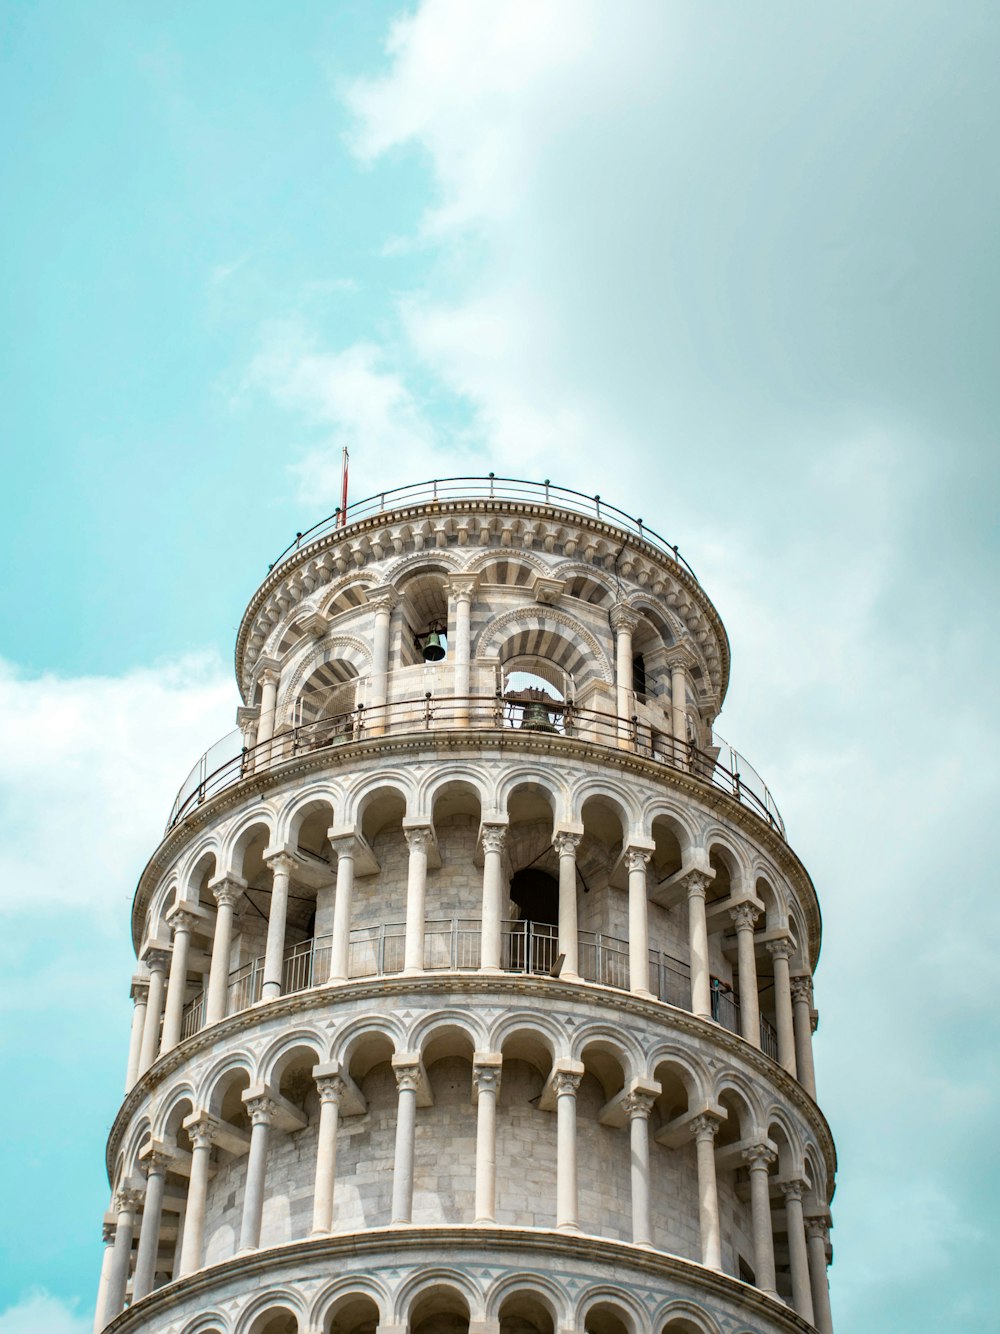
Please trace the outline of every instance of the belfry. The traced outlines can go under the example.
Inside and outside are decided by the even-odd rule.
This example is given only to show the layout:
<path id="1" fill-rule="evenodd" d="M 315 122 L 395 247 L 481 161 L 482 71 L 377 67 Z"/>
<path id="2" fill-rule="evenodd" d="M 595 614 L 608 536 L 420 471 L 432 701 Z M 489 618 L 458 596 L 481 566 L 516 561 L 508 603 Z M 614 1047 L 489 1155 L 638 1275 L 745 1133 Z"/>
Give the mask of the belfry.
<path id="1" fill-rule="evenodd" d="M 111 1192 L 95 1329 L 131 1334 L 743 1334 L 832 1333 L 827 1275 L 835 1145 L 815 1097 L 812 974 L 820 950 L 820 905 L 766 785 L 714 729 L 730 677 L 729 641 L 714 606 L 675 546 L 597 496 L 491 476 L 416 484 L 355 503 L 294 540 L 253 595 L 237 634 L 238 731 L 208 751 L 185 783 L 136 889 L 131 925 L 138 958 L 126 1090 L 106 1148 Z"/>

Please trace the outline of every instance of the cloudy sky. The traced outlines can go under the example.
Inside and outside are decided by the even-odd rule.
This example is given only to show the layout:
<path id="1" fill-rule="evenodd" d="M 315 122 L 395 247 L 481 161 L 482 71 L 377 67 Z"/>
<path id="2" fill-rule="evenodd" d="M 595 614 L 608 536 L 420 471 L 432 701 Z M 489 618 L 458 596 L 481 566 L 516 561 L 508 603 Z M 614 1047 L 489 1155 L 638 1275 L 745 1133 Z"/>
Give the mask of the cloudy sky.
<path id="1" fill-rule="evenodd" d="M 181 778 L 202 748 L 234 725 L 231 647 L 244 604 L 287 539 L 334 508 L 342 443 L 351 444 L 353 496 L 436 475 L 488 472 L 557 480 L 607 497 L 679 542 L 724 616 L 734 648 L 733 686 L 719 728 L 766 776 L 822 898 L 826 935 L 817 984 L 819 1093 L 840 1147 L 831 1284 L 838 1334 L 997 1329 L 997 948 L 1000 920 L 991 846 L 1000 774 L 997 697 L 998 141 L 1000 14 L 995 3 L 849 0 L 833 5 L 616 0 L 233 3 L 0 2 L 0 423 L 5 578 L 0 585 L 0 1050 L 7 1081 L 0 1229 L 0 1334 L 84 1334 L 91 1322 L 107 1193 L 102 1151 L 123 1078 L 130 1007 L 128 905 Z"/>

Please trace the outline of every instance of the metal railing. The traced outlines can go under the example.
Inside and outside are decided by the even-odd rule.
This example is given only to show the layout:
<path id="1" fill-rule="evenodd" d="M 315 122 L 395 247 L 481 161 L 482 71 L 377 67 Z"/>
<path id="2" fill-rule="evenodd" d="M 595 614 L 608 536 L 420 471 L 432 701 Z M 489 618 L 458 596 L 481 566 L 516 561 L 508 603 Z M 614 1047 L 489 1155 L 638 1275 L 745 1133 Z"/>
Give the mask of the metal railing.
<path id="1" fill-rule="evenodd" d="M 614 525 L 648 542 L 672 560 L 680 564 L 697 580 L 694 571 L 677 547 L 645 523 L 606 501 L 598 494 L 593 496 L 546 481 L 499 477 L 491 473 L 484 477 L 452 477 L 420 482 L 383 491 L 348 505 L 344 513 L 339 506 L 332 514 L 296 536 L 268 568 L 272 570 L 310 543 L 342 527 L 364 519 L 412 506 L 428 507 L 450 501 L 510 501 L 515 503 L 551 506 Z"/>
<path id="2" fill-rule="evenodd" d="M 734 797 L 785 837 L 784 823 L 766 785 L 747 760 L 720 738 L 714 737 L 711 751 L 660 732 L 636 716 L 626 718 L 552 699 L 544 705 L 548 721 L 540 724 L 525 713 L 525 702 L 509 696 L 438 696 L 428 695 L 369 707 L 361 705 L 348 712 L 283 731 L 251 748 L 231 753 L 211 771 L 204 755 L 180 788 L 171 811 L 167 831 L 207 799 L 254 774 L 261 773 L 297 756 L 371 738 L 454 730 L 498 731 L 511 730 L 566 736 L 606 748 L 638 754 L 674 770 L 687 772 Z M 205 755 L 223 754 L 225 738 Z"/>
<path id="3" fill-rule="evenodd" d="M 711 1008 L 712 1018 L 723 1027 L 737 1035 L 741 1035 L 740 1010 L 740 999 L 735 993 L 713 989 L 711 996 Z M 761 1050 L 774 1060 L 778 1060 L 778 1046 L 776 1029 L 768 1020 L 760 1016 L 759 1024 Z"/>

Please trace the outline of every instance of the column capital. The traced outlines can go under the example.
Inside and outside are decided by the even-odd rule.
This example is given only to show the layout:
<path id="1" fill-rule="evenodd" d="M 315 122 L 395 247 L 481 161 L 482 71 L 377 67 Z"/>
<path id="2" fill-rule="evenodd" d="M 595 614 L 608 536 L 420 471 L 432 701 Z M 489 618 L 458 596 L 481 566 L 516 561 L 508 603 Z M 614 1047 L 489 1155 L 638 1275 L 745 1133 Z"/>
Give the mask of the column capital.
<path id="1" fill-rule="evenodd" d="M 262 685 L 267 684 L 277 684 L 280 676 L 281 668 L 280 660 L 269 657 L 262 657 L 257 660 L 254 670 L 254 677 L 256 684 Z"/>
<path id="2" fill-rule="evenodd" d="M 704 898 L 708 889 L 715 877 L 715 872 L 710 869 L 696 868 L 681 876 L 678 883 L 682 885 L 686 892 L 689 900 L 695 898 Z"/>
<path id="3" fill-rule="evenodd" d="M 767 949 L 773 959 L 789 959 L 794 952 L 795 944 L 790 936 L 786 936 L 778 939 L 767 942 Z"/>
<path id="4" fill-rule="evenodd" d="M 776 1183 L 780 1189 L 786 1201 L 801 1201 L 808 1187 L 807 1182 L 800 1178 L 779 1179 Z"/>
<path id="5" fill-rule="evenodd" d="M 130 996 L 136 1004 L 147 1001 L 149 990 L 149 978 L 141 975 L 135 975 L 132 979 L 130 989 Z"/>
<path id="6" fill-rule="evenodd" d="M 790 982 L 791 992 L 793 1003 L 805 1003 L 811 1007 L 813 996 L 813 987 L 812 978 L 808 975 L 801 974 L 791 977 Z"/>
<path id="7" fill-rule="evenodd" d="M 629 845 L 623 851 L 623 861 L 626 869 L 630 874 L 635 871 L 644 871 L 651 858 L 651 851 L 639 846 Z"/>
<path id="8" fill-rule="evenodd" d="M 550 1077 L 552 1089 L 556 1098 L 564 1096 L 575 1096 L 583 1077 L 583 1072 L 567 1068 L 562 1068 L 554 1071 Z"/>
<path id="9" fill-rule="evenodd" d="M 272 872 L 279 871 L 287 871 L 289 876 L 298 863 L 298 858 L 295 850 L 289 847 L 266 848 L 262 859 Z"/>
<path id="10" fill-rule="evenodd" d="M 115 1212 L 120 1215 L 125 1212 L 134 1212 L 141 1207 L 144 1197 L 143 1192 L 135 1187 L 122 1187 L 115 1193 L 114 1202 Z"/>
<path id="11" fill-rule="evenodd" d="M 209 886 L 217 905 L 235 907 L 237 903 L 247 888 L 246 880 L 231 870 L 209 881 Z"/>
<path id="12" fill-rule="evenodd" d="M 106 1222 L 102 1223 L 102 1243 L 106 1246 L 113 1244 L 116 1236 L 117 1226 L 115 1222 Z"/>
<path id="13" fill-rule="evenodd" d="M 158 971 L 165 972 L 169 964 L 170 950 L 162 944 L 158 942 L 147 947 L 143 953 L 142 959 L 151 973 Z"/>
<path id="14" fill-rule="evenodd" d="M 743 902 L 730 909 L 729 914 L 735 926 L 737 931 L 748 930 L 753 931 L 761 915 L 761 910 L 751 902 Z"/>
<path id="15" fill-rule="evenodd" d="M 390 585 L 384 585 L 366 590 L 366 603 L 376 611 L 392 612 L 399 600 L 399 595 L 396 589 Z"/>
<path id="16" fill-rule="evenodd" d="M 822 1240 L 825 1246 L 828 1240 L 829 1226 L 827 1221 L 823 1216 L 813 1215 L 807 1215 L 804 1220 L 807 1238 L 817 1238 Z"/>
<path id="17" fill-rule="evenodd" d="M 616 633 L 623 630 L 630 632 L 634 631 L 640 623 L 641 617 L 634 609 L 623 603 L 616 603 L 610 611 L 610 622 L 613 629 Z"/>
<path id="18" fill-rule="evenodd" d="M 703 1112 L 693 1118 L 689 1124 L 692 1140 L 697 1141 L 714 1141 L 721 1124 L 720 1118 L 707 1112 Z"/>
<path id="19" fill-rule="evenodd" d="M 260 705 L 242 705 L 237 708 L 236 719 L 239 728 L 243 729 L 258 721 L 260 716 Z"/>
<path id="20" fill-rule="evenodd" d="M 436 844 L 435 832 L 431 823 L 404 827 L 403 834 L 410 852 L 424 852 L 429 853 Z"/>
<path id="21" fill-rule="evenodd" d="M 679 644 L 670 648 L 665 655 L 666 664 L 672 672 L 685 671 L 691 672 L 698 664 L 698 657 L 687 645 Z"/>
<path id="22" fill-rule="evenodd" d="M 191 1140 L 193 1148 L 210 1148 L 214 1145 L 217 1132 L 220 1127 L 220 1122 L 216 1117 L 204 1110 L 197 1110 L 186 1117 L 182 1123 Z"/>
<path id="23" fill-rule="evenodd" d="M 178 932 L 191 932 L 198 923 L 202 916 L 202 914 L 194 903 L 187 901 L 179 901 L 172 906 L 165 915 L 165 919 L 170 926 L 175 938 Z"/>
<path id="24" fill-rule="evenodd" d="M 448 576 L 447 581 L 449 590 L 456 601 L 470 601 L 477 587 L 479 576 L 474 573 L 459 573 Z"/>
<path id="25" fill-rule="evenodd" d="M 174 1160 L 175 1155 L 165 1144 L 153 1142 L 140 1151 L 139 1162 L 140 1169 L 147 1178 L 154 1174 L 164 1174 L 170 1167 Z"/>
<path id="26" fill-rule="evenodd" d="M 636 1119 L 648 1119 L 654 1106 L 656 1095 L 649 1090 L 639 1089 L 634 1089 L 627 1093 L 621 1104 L 629 1121 Z"/>
<path id="27" fill-rule="evenodd" d="M 395 1057 L 391 1060 L 397 1086 L 399 1092 L 409 1091 L 418 1092 L 424 1076 L 419 1058 L 404 1058 L 400 1061 Z"/>
<path id="28" fill-rule="evenodd" d="M 346 1084 L 343 1078 L 338 1075 L 331 1074 L 317 1077 L 315 1081 L 317 1090 L 321 1104 L 333 1104 L 339 1107 L 343 1096 L 346 1090 Z"/>
<path id="29" fill-rule="evenodd" d="M 484 853 L 502 853 L 506 845 L 508 827 L 506 823 L 483 823 L 480 829 L 480 838 Z"/>
<path id="30" fill-rule="evenodd" d="M 264 1125 L 268 1126 L 272 1124 L 277 1110 L 276 1104 L 266 1095 L 259 1095 L 248 1098 L 244 1096 L 243 1100 L 252 1126 Z"/>
<path id="31" fill-rule="evenodd" d="M 582 834 L 566 830 L 557 830 L 553 836 L 553 847 L 558 856 L 574 856 L 582 838 Z"/>
<path id="32" fill-rule="evenodd" d="M 745 1148 L 742 1152 L 742 1160 L 748 1167 L 750 1171 L 761 1170 L 767 1172 L 772 1164 L 777 1161 L 777 1151 L 768 1143 L 762 1143 Z"/>
<path id="33" fill-rule="evenodd" d="M 498 1093 L 502 1075 L 502 1055 L 498 1053 L 475 1053 L 473 1064 L 473 1080 L 474 1090 L 477 1097 L 484 1092 Z"/>

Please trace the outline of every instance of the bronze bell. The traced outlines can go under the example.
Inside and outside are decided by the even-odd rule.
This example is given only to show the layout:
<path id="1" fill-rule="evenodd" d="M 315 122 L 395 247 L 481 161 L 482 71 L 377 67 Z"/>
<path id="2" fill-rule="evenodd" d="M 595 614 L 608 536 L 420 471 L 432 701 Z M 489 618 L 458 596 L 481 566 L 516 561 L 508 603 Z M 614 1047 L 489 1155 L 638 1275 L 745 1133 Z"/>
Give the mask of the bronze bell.
<path id="1" fill-rule="evenodd" d="M 445 649 L 441 636 L 437 630 L 431 630 L 422 641 L 422 654 L 424 662 L 433 663 L 441 661 L 445 656 Z"/>
<path id="2" fill-rule="evenodd" d="M 557 730 L 551 720 L 551 715 L 543 702 L 539 701 L 530 701 L 524 704 L 521 724 L 522 728 L 540 731 L 553 732 Z"/>

